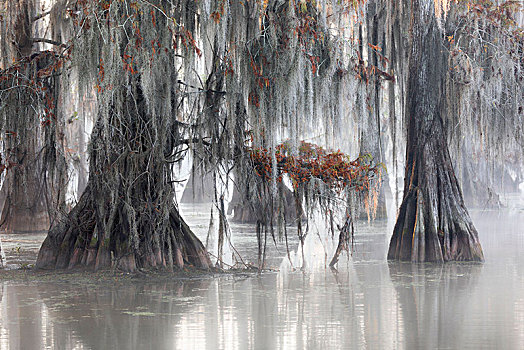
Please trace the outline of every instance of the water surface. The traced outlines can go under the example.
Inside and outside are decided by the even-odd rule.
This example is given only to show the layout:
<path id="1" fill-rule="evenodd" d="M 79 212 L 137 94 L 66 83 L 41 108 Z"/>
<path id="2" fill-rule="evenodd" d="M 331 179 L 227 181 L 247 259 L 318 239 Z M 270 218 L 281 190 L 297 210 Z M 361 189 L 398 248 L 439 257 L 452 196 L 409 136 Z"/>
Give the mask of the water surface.
<path id="1" fill-rule="evenodd" d="M 40 283 L 6 282 L 0 283 L 0 349 L 328 349 L 524 349 L 524 209 L 502 211 L 473 211 L 472 215 L 480 236 L 486 259 L 485 264 L 388 264 L 385 259 L 389 233 L 385 222 L 362 223 L 357 227 L 356 250 L 351 260 L 342 262 L 337 273 L 325 268 L 306 272 L 276 272 L 168 281 L 162 283 L 142 281 L 117 285 L 106 283 L 87 285 Z M 232 229 L 242 233 L 233 239 L 246 256 L 253 255 L 248 244 L 254 233 L 250 226 L 240 225 Z M 205 219 L 189 211 L 188 220 L 205 232 Z M 277 263 L 286 252 L 280 248 L 272 250 L 270 261 Z M 10 251 L 7 258 L 13 257 L 16 252 Z"/>

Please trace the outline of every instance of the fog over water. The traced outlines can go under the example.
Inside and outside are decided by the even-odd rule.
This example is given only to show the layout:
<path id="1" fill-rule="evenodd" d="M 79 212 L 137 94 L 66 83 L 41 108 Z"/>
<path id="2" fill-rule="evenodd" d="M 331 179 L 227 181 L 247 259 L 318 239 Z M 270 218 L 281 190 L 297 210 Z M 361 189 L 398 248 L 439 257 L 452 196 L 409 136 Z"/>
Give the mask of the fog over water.
<path id="1" fill-rule="evenodd" d="M 7 282 L 0 283 L 0 349 L 301 349 L 524 349 L 524 200 L 515 196 L 507 209 L 496 211 L 471 210 L 471 215 L 479 233 L 486 260 L 485 264 L 453 263 L 439 265 L 429 264 L 387 263 L 385 258 L 390 231 L 385 221 L 362 222 L 357 225 L 355 251 L 351 259 L 342 258 L 337 273 L 313 264 L 304 272 L 287 269 L 260 274 L 241 274 L 168 281 L 160 283 L 143 281 L 115 286 L 110 284 L 79 285 L 71 284 Z M 232 225 L 233 243 L 246 260 L 256 261 L 255 232 L 251 225 Z M 209 217 L 202 205 L 186 205 L 182 208 L 186 218 L 204 241 Z M 18 244 L 34 244 L 43 236 L 34 235 L 24 237 L 2 236 L 11 268 L 17 264 L 16 248 Z M 278 243 L 278 252 L 272 244 L 267 262 L 277 270 L 286 254 L 285 245 Z M 291 243 L 293 251 L 297 249 L 296 240 Z"/>

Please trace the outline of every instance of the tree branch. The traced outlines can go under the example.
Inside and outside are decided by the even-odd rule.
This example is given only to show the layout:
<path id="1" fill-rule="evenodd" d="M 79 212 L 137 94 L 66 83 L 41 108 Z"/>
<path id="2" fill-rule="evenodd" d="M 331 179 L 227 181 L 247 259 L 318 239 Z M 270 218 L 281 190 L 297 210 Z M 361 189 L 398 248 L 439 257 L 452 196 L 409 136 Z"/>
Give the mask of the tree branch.
<path id="1" fill-rule="evenodd" d="M 32 22 L 34 22 L 50 14 L 52 10 L 49 10 L 47 11 L 37 15 L 34 18 L 33 16 Z"/>
<path id="2" fill-rule="evenodd" d="M 188 87 L 196 89 L 202 92 L 210 92 L 220 94 L 226 94 L 226 92 L 224 91 L 219 91 L 211 89 L 204 89 L 194 86 L 191 85 L 184 82 L 180 80 L 178 80 L 177 83 L 183 85 L 184 85 Z"/>
<path id="3" fill-rule="evenodd" d="M 179 140 L 175 145 L 175 147 L 182 145 L 189 145 L 193 143 L 201 143 L 206 146 L 210 146 L 212 144 L 203 138 L 199 138 L 195 137 L 196 138 L 185 139 Z"/>
<path id="4" fill-rule="evenodd" d="M 57 46 L 63 46 L 64 44 L 60 42 L 51 39 L 43 38 L 31 38 L 31 41 L 35 43 L 37 42 L 41 42 Z"/>

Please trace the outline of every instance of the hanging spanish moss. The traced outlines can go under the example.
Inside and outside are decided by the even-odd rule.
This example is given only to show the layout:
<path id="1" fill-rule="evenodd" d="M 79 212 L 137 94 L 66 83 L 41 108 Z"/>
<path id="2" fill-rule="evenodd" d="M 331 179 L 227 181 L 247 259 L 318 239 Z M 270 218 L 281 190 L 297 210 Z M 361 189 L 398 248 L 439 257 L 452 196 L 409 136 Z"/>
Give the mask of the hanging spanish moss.
<path id="1" fill-rule="evenodd" d="M 322 141 L 333 141 L 333 130 L 339 131 L 347 116 L 341 114 L 339 97 L 348 101 L 343 82 L 349 61 L 344 54 L 344 35 L 328 31 L 337 21 L 350 23 L 346 15 L 354 9 L 345 3 L 316 6 L 309 2 L 231 3 L 224 1 L 210 3 L 149 1 L 124 3 L 115 1 L 102 2 L 78 1 L 67 10 L 81 35 L 75 40 L 70 63 L 77 69 L 81 89 L 87 90 L 94 83 L 98 91 L 97 108 L 99 116 L 92 136 L 90 150 L 90 178 L 86 190 L 68 217 L 52 228 L 40 254 L 37 265 L 41 267 L 70 267 L 78 265 L 101 267 L 113 265 L 126 270 L 152 266 L 182 267 L 188 264 L 208 268 L 210 263 L 202 246 L 183 222 L 173 201 L 171 166 L 190 146 L 197 162 L 205 161 L 213 172 L 234 160 L 239 164 L 235 169 L 236 179 L 244 179 L 248 169 L 239 159 L 245 152 L 245 145 L 262 146 L 272 149 L 285 138 L 292 140 L 291 152 L 298 151 L 298 135 L 309 135 Z M 277 192 L 276 176 L 266 191 L 272 199 Z M 276 154 L 272 151 L 272 165 L 276 167 Z"/>
<path id="2" fill-rule="evenodd" d="M 181 25 L 194 26 L 194 20 L 186 13 L 173 10 L 177 17 L 170 18 L 152 4 L 139 5 L 135 3 L 127 4 L 119 2 L 107 3 L 77 2 L 78 9 L 82 10 L 78 16 L 72 11 L 71 16 L 83 33 L 76 44 L 71 62 L 78 67 L 80 86 L 87 90 L 94 82 L 98 91 L 97 106 L 98 118 L 91 136 L 89 182 L 79 201 L 66 218 L 52 227 L 38 257 L 37 266 L 44 268 L 70 268 L 76 266 L 92 266 L 96 269 L 113 266 L 129 272 L 146 267 L 182 267 L 188 265 L 204 268 L 210 268 L 210 262 L 203 246 L 182 219 L 175 204 L 172 183 L 172 163 L 177 157 L 176 148 L 187 142 L 177 120 L 177 107 L 181 102 L 178 93 L 178 70 L 176 45 L 189 42 L 190 48 L 184 48 L 190 57 L 197 47 L 190 40 L 191 34 Z M 179 34 L 178 40 L 172 41 L 173 32 Z"/>
<path id="3" fill-rule="evenodd" d="M 410 24 L 416 2 L 376 0 L 362 1 L 285 1 L 103 0 L 59 0 L 50 2 L 51 37 L 35 38 L 27 34 L 28 23 L 47 16 L 36 12 L 39 1 L 20 0 L 11 3 L 12 21 L 2 21 L 1 50 L 9 57 L 15 55 L 7 33 L 23 25 L 18 38 L 19 61 L 3 60 L 0 130 L 7 132 L 4 155 L 41 132 L 29 148 L 43 151 L 36 170 L 50 194 L 52 226 L 36 265 L 47 268 L 70 268 L 76 266 L 117 267 L 127 271 L 152 267 L 171 268 L 191 266 L 209 269 L 212 264 L 204 246 L 182 220 L 175 200 L 176 166 L 183 159 L 192 159 L 194 171 L 214 173 L 214 217 L 218 220 L 216 262 L 223 266 L 229 231 L 226 218 L 228 191 L 232 186 L 255 217 L 259 249 L 258 268 L 263 268 L 268 240 L 287 236 L 286 224 L 294 220 L 302 246 L 308 234 L 310 220 L 319 209 L 339 243 L 333 262 L 350 246 L 356 196 L 370 219 L 374 208 L 383 208 L 390 190 L 395 203 L 410 201 L 400 207 L 397 234 L 416 227 L 422 235 L 430 225 L 442 244 L 444 260 L 481 258 L 481 251 L 454 249 L 453 231 L 468 232 L 476 245 L 474 230 L 462 201 L 461 184 L 478 205 L 491 200 L 479 194 L 499 192 L 508 183 L 522 181 L 522 39 L 510 14 L 517 10 L 514 3 L 423 1 L 424 9 L 432 12 L 433 44 L 446 50 L 438 59 L 437 95 L 438 104 L 426 118 L 441 123 L 434 128 L 439 143 L 419 142 L 412 118 L 416 105 L 414 72 L 428 66 L 412 64 L 414 41 Z M 70 94 L 77 103 L 96 90 L 96 120 L 89 145 L 89 180 L 78 186 L 77 204 L 67 213 L 64 169 L 72 164 L 65 151 L 71 139 L 65 135 L 77 112 L 63 107 Z M 435 202 L 435 188 L 424 191 L 436 183 L 452 188 Z M 383 190 L 371 185 L 380 183 L 378 162 L 388 167 Z M 16 172 L 18 160 L 4 163 L 8 174 Z M 412 155 L 418 145 L 438 154 Z M 43 53 L 37 43 L 53 46 L 53 51 Z M 282 209 L 293 202 L 294 216 Z M 442 212 L 441 220 L 431 219 L 434 210 Z M 464 216 L 464 223 L 444 218 Z M 401 181 L 404 169 L 411 169 L 405 181 Z M 77 92 L 65 87 L 74 80 Z M 413 260 L 425 260 L 421 252 Z M 404 258 L 411 253 L 399 248 Z M 16 89 L 6 88 L 15 81 Z"/>
<path id="4" fill-rule="evenodd" d="M 522 80 L 524 76 L 522 56 L 524 45 L 516 20 L 512 15 L 518 8 L 519 4 L 508 2 L 474 6 L 468 10 L 461 8 L 463 15 L 454 14 L 455 19 L 448 25 L 455 30 L 447 38 L 450 44 L 449 69 L 447 77 L 448 118 L 451 150 L 457 162 L 458 175 L 468 202 L 484 208 L 501 205 L 499 195 L 505 192 L 515 192 L 523 177 L 522 166 L 523 155 L 522 128 L 523 122 L 522 101 L 524 94 Z"/>

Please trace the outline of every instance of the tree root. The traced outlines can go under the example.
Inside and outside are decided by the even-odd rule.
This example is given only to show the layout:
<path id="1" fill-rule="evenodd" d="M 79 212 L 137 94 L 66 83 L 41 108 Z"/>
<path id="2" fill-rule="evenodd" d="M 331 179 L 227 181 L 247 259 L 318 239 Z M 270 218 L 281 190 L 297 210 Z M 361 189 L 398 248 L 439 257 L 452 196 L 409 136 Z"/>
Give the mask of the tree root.
<path id="1" fill-rule="evenodd" d="M 170 208 L 167 223 L 163 228 L 162 232 L 152 232 L 144 225 L 140 225 L 139 242 L 133 243 L 123 204 L 106 213 L 105 222 L 112 222 L 107 233 L 101 229 L 101 220 L 96 218 L 100 216 L 95 207 L 92 186 L 88 185 L 78 203 L 65 218 L 52 227 L 41 248 L 36 263 L 36 268 L 49 269 L 69 269 L 77 267 L 88 267 L 97 270 L 105 268 L 117 268 L 124 271 L 133 272 L 141 268 L 164 268 L 170 270 L 191 266 L 208 270 L 212 265 L 204 247 L 185 222 L 174 205 Z M 116 218 L 113 222 L 108 216 L 112 215 Z"/>

